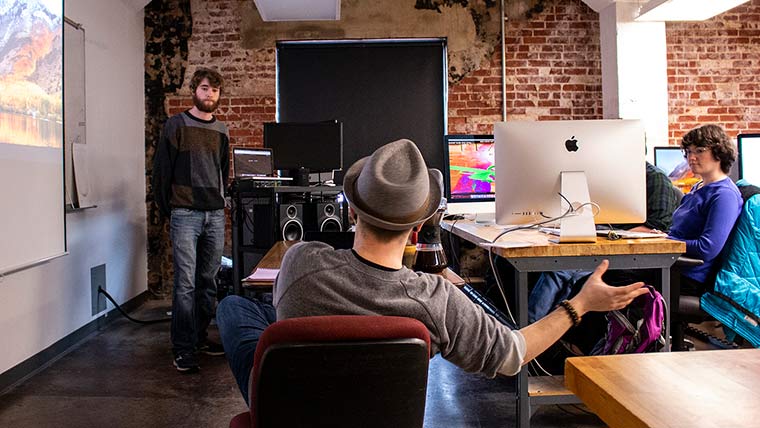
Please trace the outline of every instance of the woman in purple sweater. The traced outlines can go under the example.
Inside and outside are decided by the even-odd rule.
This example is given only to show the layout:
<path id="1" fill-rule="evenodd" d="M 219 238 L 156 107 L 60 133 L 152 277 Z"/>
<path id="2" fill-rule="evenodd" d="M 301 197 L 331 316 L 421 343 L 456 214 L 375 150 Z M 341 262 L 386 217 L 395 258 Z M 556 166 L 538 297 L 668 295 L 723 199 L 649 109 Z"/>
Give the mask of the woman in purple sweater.
<path id="1" fill-rule="evenodd" d="M 689 131 L 683 138 L 681 144 L 691 170 L 702 178 L 682 200 L 680 205 L 673 214 L 673 221 L 668 237 L 687 243 L 685 256 L 704 260 L 704 265 L 682 269 L 681 293 L 699 295 L 711 289 L 721 252 L 741 211 L 743 201 L 739 190 L 727 175 L 736 158 L 736 152 L 732 143 L 721 127 L 714 125 L 705 125 Z"/>

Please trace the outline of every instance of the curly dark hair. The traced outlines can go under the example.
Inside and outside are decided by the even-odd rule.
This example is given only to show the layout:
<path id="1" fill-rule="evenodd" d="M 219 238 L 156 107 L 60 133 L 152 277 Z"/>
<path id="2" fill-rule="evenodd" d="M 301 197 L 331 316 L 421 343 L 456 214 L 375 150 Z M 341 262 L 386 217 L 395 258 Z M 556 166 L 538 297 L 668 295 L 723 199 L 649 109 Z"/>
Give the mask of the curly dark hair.
<path id="1" fill-rule="evenodd" d="M 717 125 L 710 124 L 694 128 L 682 137 L 681 146 L 684 149 L 691 147 L 709 147 L 715 160 L 720 161 L 721 169 L 724 173 L 728 174 L 737 156 L 737 151 L 734 144 L 722 128 Z"/>
<path id="2" fill-rule="evenodd" d="M 191 80 L 190 85 L 190 90 L 194 93 L 197 88 L 204 79 L 208 79 L 209 84 L 213 87 L 219 88 L 221 94 L 223 86 L 224 80 L 220 73 L 215 70 L 209 68 L 205 68 L 201 67 L 196 70 Z"/>

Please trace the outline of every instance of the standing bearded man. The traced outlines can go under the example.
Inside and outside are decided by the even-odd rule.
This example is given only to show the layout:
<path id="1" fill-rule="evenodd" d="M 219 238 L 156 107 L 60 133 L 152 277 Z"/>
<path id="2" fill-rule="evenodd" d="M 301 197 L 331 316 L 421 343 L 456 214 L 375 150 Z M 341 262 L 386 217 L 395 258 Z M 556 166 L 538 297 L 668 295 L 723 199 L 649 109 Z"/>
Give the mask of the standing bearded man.
<path id="1" fill-rule="evenodd" d="M 229 175 L 229 134 L 227 126 L 213 117 L 222 92 L 223 78 L 215 70 L 200 68 L 194 73 L 190 85 L 193 95 L 194 107 L 169 118 L 165 124 L 158 144 L 154 161 L 152 186 L 156 203 L 163 215 L 170 218 L 170 235 L 172 243 L 174 275 L 171 332 L 172 349 L 176 370 L 187 373 L 199 370 L 197 351 L 213 355 L 224 355 L 222 346 L 207 340 L 207 329 L 212 318 L 216 292 L 215 277 L 220 267 L 225 235 L 224 193 Z"/>

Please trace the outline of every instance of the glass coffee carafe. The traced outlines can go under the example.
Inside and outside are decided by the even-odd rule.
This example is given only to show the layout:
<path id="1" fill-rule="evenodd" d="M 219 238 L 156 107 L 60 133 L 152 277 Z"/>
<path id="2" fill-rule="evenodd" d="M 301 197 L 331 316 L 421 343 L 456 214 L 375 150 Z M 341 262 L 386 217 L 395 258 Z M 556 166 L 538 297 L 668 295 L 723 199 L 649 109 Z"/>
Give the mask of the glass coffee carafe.
<path id="1" fill-rule="evenodd" d="M 436 213 L 423 224 L 418 235 L 415 257 L 413 267 L 414 271 L 420 271 L 428 273 L 440 273 L 447 267 L 448 263 L 441 241 L 441 232 L 440 223 L 446 209 L 446 199 L 443 198 Z"/>

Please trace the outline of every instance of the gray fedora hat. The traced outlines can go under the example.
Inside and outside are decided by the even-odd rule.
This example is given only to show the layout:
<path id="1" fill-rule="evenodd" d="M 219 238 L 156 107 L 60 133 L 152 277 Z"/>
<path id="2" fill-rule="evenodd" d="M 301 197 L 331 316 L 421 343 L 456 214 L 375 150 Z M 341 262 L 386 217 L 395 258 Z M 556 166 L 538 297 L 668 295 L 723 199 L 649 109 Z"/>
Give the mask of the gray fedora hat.
<path id="1" fill-rule="evenodd" d="M 442 194 L 442 175 L 439 170 L 432 168 L 428 169 L 419 150 L 413 142 L 407 139 L 402 139 L 387 144 L 379 148 L 370 156 L 356 161 L 347 171 L 344 177 L 344 193 L 350 205 L 361 219 L 379 228 L 387 230 L 401 230 L 408 229 L 432 216 L 440 205 Z"/>

